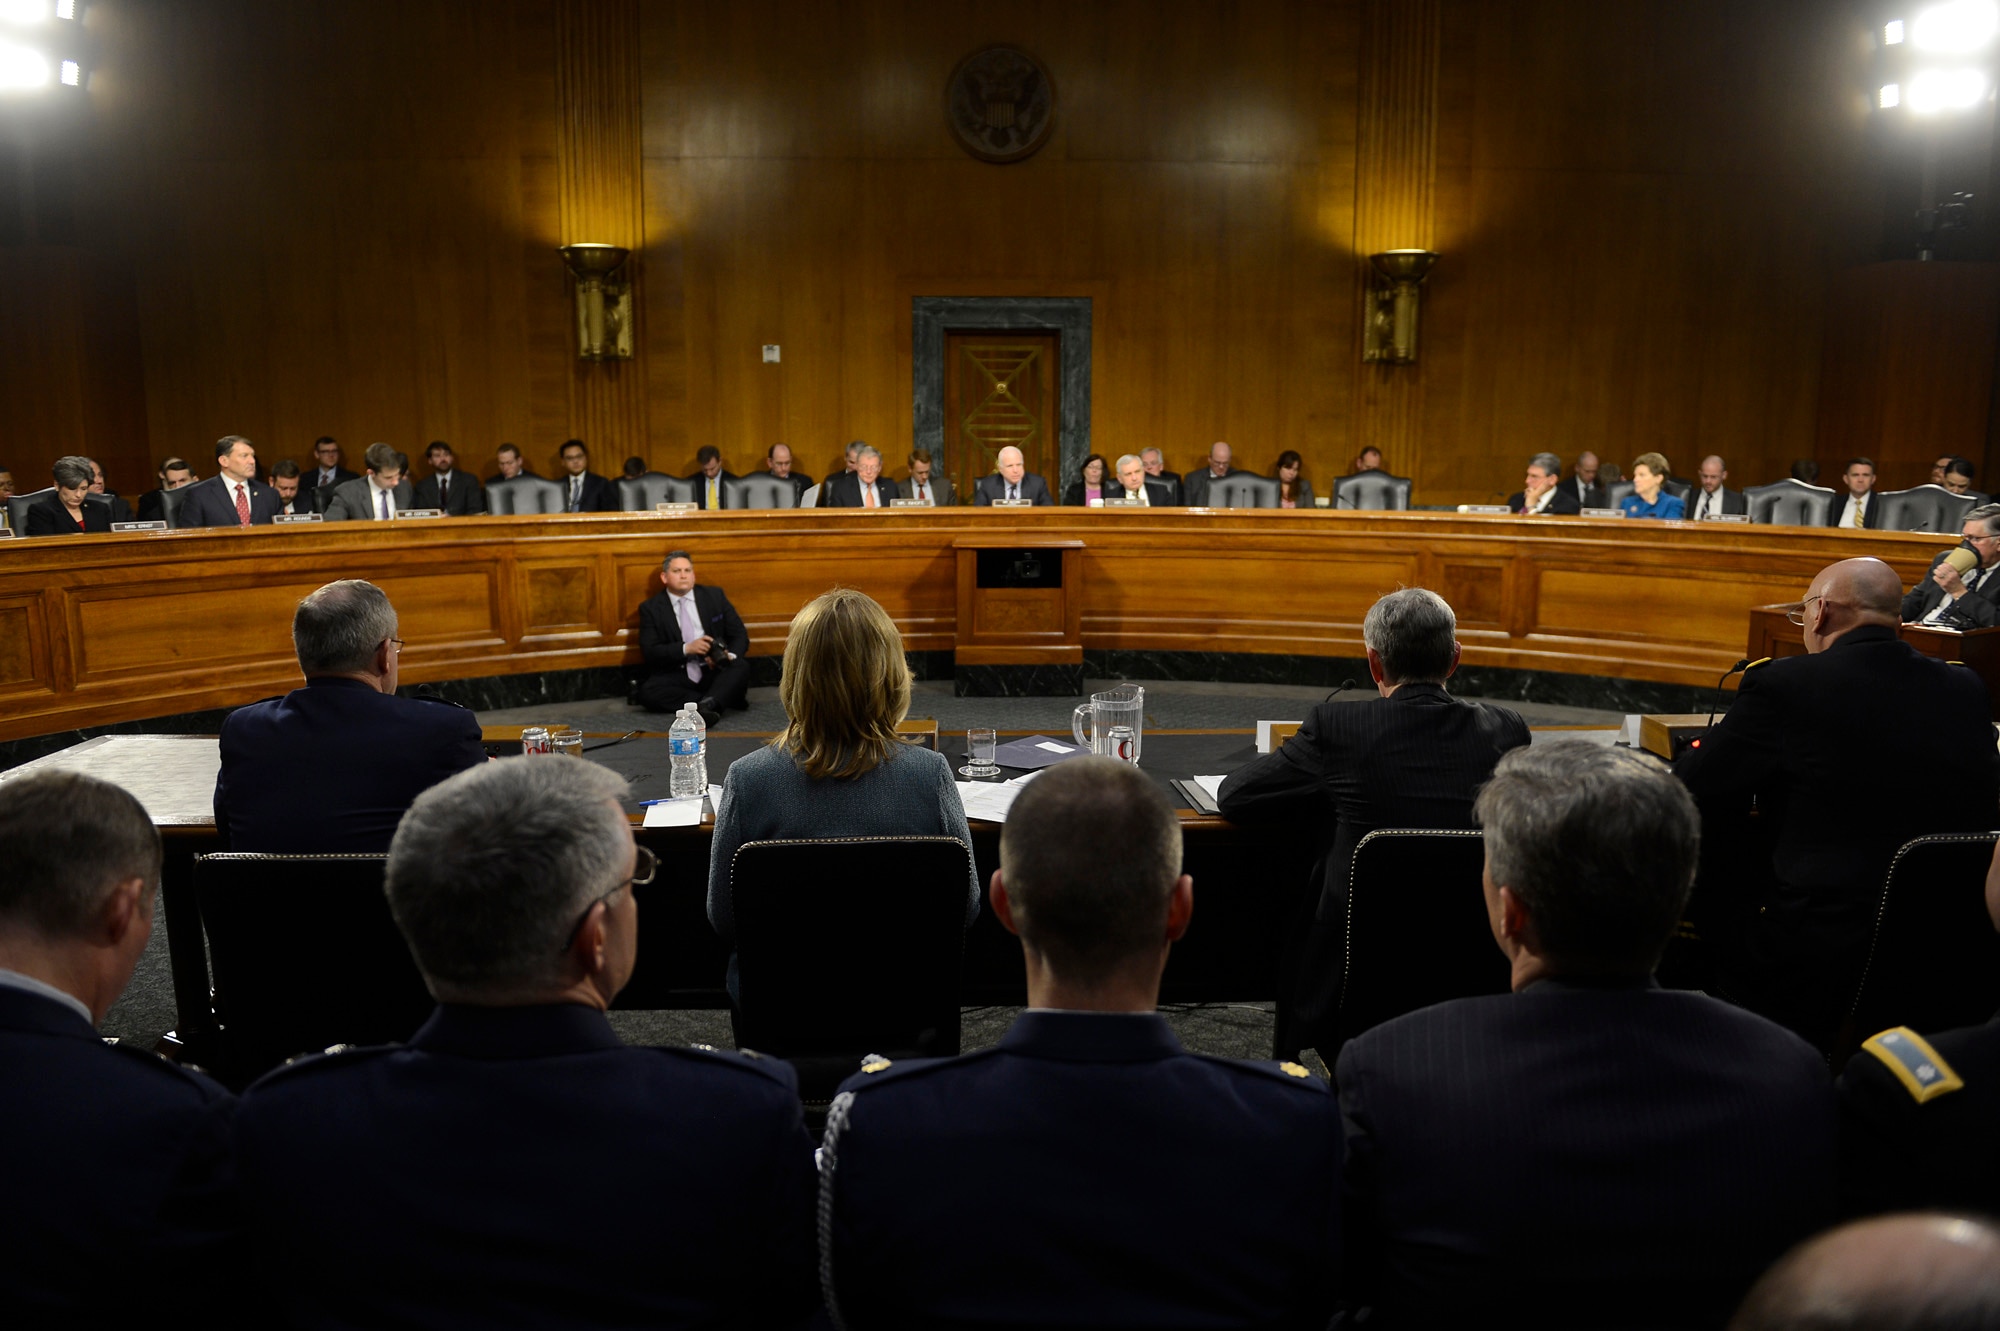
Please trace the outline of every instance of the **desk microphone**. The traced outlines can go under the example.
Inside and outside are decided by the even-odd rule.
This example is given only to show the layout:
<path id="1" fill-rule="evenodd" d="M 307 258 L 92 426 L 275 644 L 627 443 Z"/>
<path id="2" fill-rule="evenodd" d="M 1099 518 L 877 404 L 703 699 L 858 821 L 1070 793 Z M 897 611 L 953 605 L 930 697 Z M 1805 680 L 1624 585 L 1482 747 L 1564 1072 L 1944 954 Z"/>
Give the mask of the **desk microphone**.
<path id="1" fill-rule="evenodd" d="M 1736 663 L 1718 679 L 1715 698 L 1712 702 L 1711 710 L 1704 730 L 1712 730 L 1722 694 L 1723 686 L 1730 676 L 1767 662 L 1772 658 L 1766 657 L 1753 660 L 1747 658 L 1741 659 Z"/>
<path id="2" fill-rule="evenodd" d="M 1338 687 L 1323 699 L 1323 703 L 1332 703 L 1339 694 L 1357 688 L 1357 683 L 1352 677 L 1344 679 Z"/>

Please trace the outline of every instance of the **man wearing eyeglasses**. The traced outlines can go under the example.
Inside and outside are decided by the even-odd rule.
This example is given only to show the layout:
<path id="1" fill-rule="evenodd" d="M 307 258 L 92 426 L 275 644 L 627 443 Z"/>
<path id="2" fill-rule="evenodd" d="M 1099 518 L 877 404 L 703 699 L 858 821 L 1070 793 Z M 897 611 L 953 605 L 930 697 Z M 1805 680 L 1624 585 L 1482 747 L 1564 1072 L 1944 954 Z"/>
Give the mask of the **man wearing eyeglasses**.
<path id="1" fill-rule="evenodd" d="M 2000 517 L 2000 504 L 1988 504 L 1970 511 L 1963 522 L 1961 548 L 1977 556 L 1978 564 L 1962 573 L 1947 560 L 1951 552 L 1941 553 L 1933 560 L 1925 577 L 1917 582 L 1901 602 L 1902 622 L 1961 629 L 1990 627 L 2000 624 Z"/>
<path id="2" fill-rule="evenodd" d="M 1989 829 L 2000 797 L 2000 769 L 1984 683 L 1970 670 L 1921 655 L 1897 636 L 1901 583 L 1887 563 L 1869 558 L 1840 561 L 1821 571 L 1792 613 L 1808 651 L 1747 670 L 1727 714 L 1677 762 L 1675 770 L 1699 803 L 1703 818 L 1703 870 L 1696 902 L 1703 937 L 1717 956 L 1727 996 L 1796 1030 L 1825 1050 L 1833 1041 L 1865 962 L 1876 896 L 1897 848 L 1919 835 Z"/>
<path id="3" fill-rule="evenodd" d="M 439 698 L 396 696 L 401 643 L 395 611 L 383 591 L 363 580 L 328 583 L 302 600 L 294 615 L 293 638 L 305 686 L 232 712 L 220 728 L 220 767 L 214 800 L 217 829 L 229 851 L 269 853 L 386 853 L 399 820 L 417 794 L 456 773 L 486 761 L 477 719 L 470 711 Z"/>
<path id="4" fill-rule="evenodd" d="M 640 914 L 633 891 L 653 879 L 654 857 L 633 842 L 623 779 L 588 761 L 522 756 L 461 773 L 415 799 L 394 838 L 385 874 L 389 907 L 439 1008 L 406 1044 L 303 1058 L 261 1079 L 245 1094 L 236 1120 L 242 1192 L 256 1250 L 244 1267 L 266 1281 L 275 1320 L 318 1326 L 774 1327 L 803 1324 L 818 1305 L 813 1154 L 790 1066 L 778 1059 L 705 1049 L 627 1047 L 604 1014 L 634 971 Z"/>

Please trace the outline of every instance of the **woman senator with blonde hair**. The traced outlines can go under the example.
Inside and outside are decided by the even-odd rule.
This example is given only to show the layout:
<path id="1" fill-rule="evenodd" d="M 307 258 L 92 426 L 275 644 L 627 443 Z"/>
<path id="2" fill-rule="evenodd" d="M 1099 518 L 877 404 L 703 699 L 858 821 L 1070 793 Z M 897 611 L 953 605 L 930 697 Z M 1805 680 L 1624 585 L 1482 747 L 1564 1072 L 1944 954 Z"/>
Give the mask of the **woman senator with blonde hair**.
<path id="1" fill-rule="evenodd" d="M 912 685 L 900 633 L 882 607 L 858 590 L 836 588 L 814 599 L 792 620 L 787 640 L 779 689 L 788 727 L 772 744 L 732 763 L 724 780 L 711 845 L 707 915 L 721 938 L 735 941 L 728 881 L 733 857 L 743 843 L 759 840 L 859 836 L 940 835 L 957 837 L 970 846 L 970 833 L 948 761 L 940 753 L 900 741 L 895 728 L 908 712 Z M 981 899 L 976 875 L 968 870 L 966 916 L 968 927 L 977 916 Z"/>

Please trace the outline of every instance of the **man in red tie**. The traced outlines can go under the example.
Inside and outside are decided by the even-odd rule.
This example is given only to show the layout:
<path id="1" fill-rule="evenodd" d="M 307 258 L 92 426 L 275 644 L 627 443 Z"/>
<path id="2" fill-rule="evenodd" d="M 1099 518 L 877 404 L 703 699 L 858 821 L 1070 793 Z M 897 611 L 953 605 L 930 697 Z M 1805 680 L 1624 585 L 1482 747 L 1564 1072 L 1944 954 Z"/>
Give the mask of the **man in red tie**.
<path id="1" fill-rule="evenodd" d="M 648 599 L 640 608 L 640 643 L 644 660 L 653 671 L 636 690 L 636 700 L 652 712 L 674 712 L 690 701 L 697 703 L 706 724 L 714 725 L 723 707 L 745 710 L 749 677 L 747 629 L 720 587 L 698 586 L 691 556 L 683 550 L 669 553 L 663 568 L 664 589 Z"/>
<path id="2" fill-rule="evenodd" d="M 255 447 L 247 438 L 232 435 L 221 438 L 215 447 L 219 475 L 187 487 L 174 524 L 180 528 L 211 527 L 240 527 L 269 524 L 284 504 L 274 489 L 258 480 Z"/>
<path id="3" fill-rule="evenodd" d="M 910 497 L 928 501 L 939 507 L 953 505 L 955 497 L 951 481 L 947 478 L 934 475 L 933 456 L 927 448 L 917 448 L 908 456 L 909 476 L 906 484 Z"/>

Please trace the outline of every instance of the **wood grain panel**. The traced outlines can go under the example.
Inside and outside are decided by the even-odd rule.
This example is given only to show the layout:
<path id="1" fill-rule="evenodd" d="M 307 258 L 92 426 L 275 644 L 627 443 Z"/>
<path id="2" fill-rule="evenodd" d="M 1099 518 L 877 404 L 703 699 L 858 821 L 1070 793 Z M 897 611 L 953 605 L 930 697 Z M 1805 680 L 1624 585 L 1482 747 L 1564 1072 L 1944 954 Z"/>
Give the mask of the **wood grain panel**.
<path id="1" fill-rule="evenodd" d="M 296 660 L 290 633 L 292 614 L 299 598 L 320 583 L 293 584 L 227 585 L 219 582 L 178 586 L 170 596 L 143 581 L 137 584 L 75 593 L 71 599 L 76 678 L 82 684 L 112 681 L 124 676 L 149 674 L 165 665 L 172 668 L 265 669 Z"/>
<path id="2" fill-rule="evenodd" d="M 0 693 L 47 690 L 52 682 L 42 598 L 35 595 L 0 598 Z"/>
<path id="3" fill-rule="evenodd" d="M 586 564 L 544 564 L 523 562 L 518 573 L 524 604 L 523 624 L 527 640 L 542 640 L 552 637 L 575 636 L 579 630 L 587 637 L 597 633 L 596 616 L 597 588 L 594 568 Z"/>

